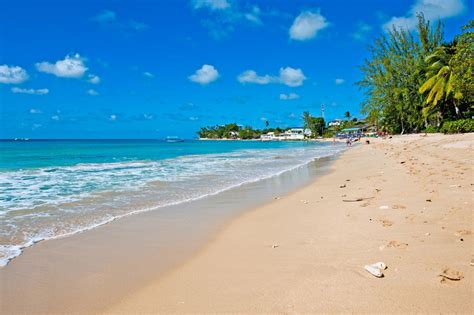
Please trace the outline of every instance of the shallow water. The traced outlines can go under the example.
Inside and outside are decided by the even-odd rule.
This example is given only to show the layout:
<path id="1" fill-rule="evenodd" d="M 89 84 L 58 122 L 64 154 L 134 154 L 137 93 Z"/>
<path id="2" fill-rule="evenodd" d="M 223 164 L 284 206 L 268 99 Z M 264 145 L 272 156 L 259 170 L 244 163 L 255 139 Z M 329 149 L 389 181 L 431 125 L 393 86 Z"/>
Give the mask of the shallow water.
<path id="1" fill-rule="evenodd" d="M 205 141 L 189 141 L 182 143 L 169 143 L 152 140 L 59 140 L 55 141 L 0 142 L 0 265 L 5 265 L 10 259 L 19 255 L 22 249 L 38 241 L 65 236 L 96 227 L 121 217 L 202 198 L 246 184 L 275 176 L 307 164 L 317 158 L 332 156 L 343 150 L 344 146 L 311 142 Z"/>

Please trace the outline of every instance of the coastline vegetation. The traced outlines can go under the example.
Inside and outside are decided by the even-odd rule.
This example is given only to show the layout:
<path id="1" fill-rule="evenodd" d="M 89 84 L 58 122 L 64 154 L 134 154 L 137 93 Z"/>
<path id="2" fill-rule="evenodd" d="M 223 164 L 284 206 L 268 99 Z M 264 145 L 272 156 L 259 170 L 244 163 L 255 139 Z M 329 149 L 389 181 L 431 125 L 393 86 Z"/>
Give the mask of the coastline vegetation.
<path id="1" fill-rule="evenodd" d="M 288 127 L 284 129 L 279 127 L 273 128 L 268 128 L 268 122 L 266 122 L 266 128 L 262 129 L 255 129 L 251 126 L 244 126 L 233 123 L 222 125 L 211 126 L 203 127 L 197 132 L 199 138 L 212 139 L 243 139 L 247 140 L 254 139 L 259 139 L 261 135 L 265 134 L 269 132 L 273 132 L 277 135 L 289 129 Z"/>
<path id="2" fill-rule="evenodd" d="M 366 59 L 361 69 L 364 77 L 357 84 L 364 90 L 366 98 L 362 105 L 362 113 L 366 115 L 368 122 L 377 126 L 379 130 L 402 134 L 419 131 L 452 133 L 461 132 L 474 132 L 474 123 L 472 117 L 474 113 L 474 81 L 473 77 L 474 21 L 472 20 L 462 28 L 462 32 L 450 42 L 443 42 L 443 24 L 438 21 L 433 28 L 422 14 L 418 14 L 418 22 L 416 32 L 394 27 L 374 41 L 369 47 L 370 57 Z"/>

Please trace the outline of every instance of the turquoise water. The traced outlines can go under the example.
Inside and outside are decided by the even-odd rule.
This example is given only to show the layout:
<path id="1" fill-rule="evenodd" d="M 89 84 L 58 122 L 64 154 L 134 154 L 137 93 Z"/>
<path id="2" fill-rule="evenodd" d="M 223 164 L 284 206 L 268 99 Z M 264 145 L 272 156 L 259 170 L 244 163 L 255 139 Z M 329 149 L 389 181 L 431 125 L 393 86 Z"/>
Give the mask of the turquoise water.
<path id="1" fill-rule="evenodd" d="M 140 212 L 154 210 L 164 206 L 195 200 L 248 183 L 278 175 L 304 165 L 318 158 L 334 155 L 343 150 L 343 146 L 310 142 L 210 141 L 190 141 L 171 143 L 155 140 L 71 140 L 37 141 L 0 141 L 0 265 L 5 265 L 10 259 L 19 255 L 22 249 L 42 240 L 65 236 L 96 227 L 118 218 Z"/>

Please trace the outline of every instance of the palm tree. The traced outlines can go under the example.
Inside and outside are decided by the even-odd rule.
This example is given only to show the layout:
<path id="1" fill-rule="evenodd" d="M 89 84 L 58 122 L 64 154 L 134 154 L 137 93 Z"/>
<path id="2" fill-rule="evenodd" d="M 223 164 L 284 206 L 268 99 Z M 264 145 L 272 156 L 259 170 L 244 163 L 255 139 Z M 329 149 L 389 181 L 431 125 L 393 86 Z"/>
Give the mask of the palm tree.
<path id="1" fill-rule="evenodd" d="M 349 111 L 346 111 L 344 114 L 345 117 L 348 121 L 350 119 L 351 115 Z"/>
<path id="2" fill-rule="evenodd" d="M 426 100 L 427 107 L 423 109 L 424 114 L 426 115 L 437 107 L 438 102 L 443 99 L 446 101 L 451 98 L 455 107 L 456 115 L 459 116 L 459 109 L 456 102 L 463 97 L 461 91 L 456 91 L 454 83 L 455 77 L 453 70 L 450 64 L 450 61 L 454 53 L 454 49 L 446 46 L 440 46 L 436 48 L 432 54 L 426 57 L 425 61 L 429 66 L 426 75 L 428 79 L 423 83 L 419 89 L 420 94 L 428 93 Z"/>

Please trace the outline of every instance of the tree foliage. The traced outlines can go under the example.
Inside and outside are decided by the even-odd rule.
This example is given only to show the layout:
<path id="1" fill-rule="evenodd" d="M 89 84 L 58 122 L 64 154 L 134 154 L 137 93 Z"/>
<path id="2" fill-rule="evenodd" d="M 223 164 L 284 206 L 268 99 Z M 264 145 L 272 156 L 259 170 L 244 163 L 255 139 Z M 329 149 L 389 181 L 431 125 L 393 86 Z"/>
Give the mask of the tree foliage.
<path id="1" fill-rule="evenodd" d="M 472 56 L 472 32 L 464 32 L 459 39 L 451 44 L 443 44 L 443 25 L 438 21 L 434 27 L 424 18 L 423 14 L 419 14 L 416 32 L 394 27 L 385 34 L 381 35 L 369 48 L 369 56 L 361 67 L 363 78 L 357 84 L 364 90 L 366 97 L 362 105 L 362 111 L 367 117 L 368 122 L 377 125 L 380 129 L 394 133 L 416 132 L 426 128 L 431 125 L 439 127 L 443 119 L 469 115 L 469 107 L 464 104 L 472 104 L 472 59 L 466 56 Z"/>
<path id="2" fill-rule="evenodd" d="M 305 111 L 303 114 L 304 128 L 306 129 L 310 129 L 313 137 L 317 135 L 318 136 L 322 136 L 324 132 L 325 128 L 325 121 L 323 117 L 315 117 L 311 116 L 309 112 Z"/>

